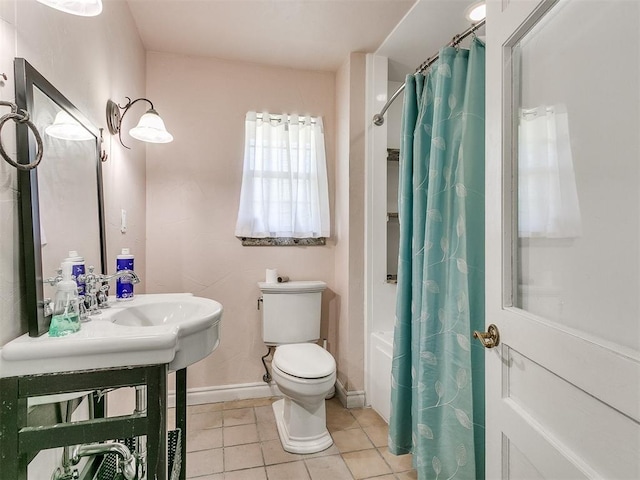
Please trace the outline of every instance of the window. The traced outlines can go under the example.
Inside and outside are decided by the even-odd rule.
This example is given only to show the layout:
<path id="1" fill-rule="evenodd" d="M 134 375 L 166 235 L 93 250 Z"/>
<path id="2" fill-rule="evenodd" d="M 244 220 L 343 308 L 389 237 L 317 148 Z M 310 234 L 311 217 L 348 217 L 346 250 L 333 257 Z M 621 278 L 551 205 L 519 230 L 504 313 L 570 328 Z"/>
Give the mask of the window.
<path id="1" fill-rule="evenodd" d="M 239 209 L 235 235 L 243 239 L 324 239 L 330 235 L 327 173 L 322 118 L 318 117 L 248 112 L 246 116 L 245 129 L 244 167 Z"/>
<path id="2" fill-rule="evenodd" d="M 518 224 L 520 237 L 569 238 L 581 236 L 581 218 L 570 141 L 568 115 L 563 105 L 543 106 L 537 108 L 521 109 L 518 130 Z"/>

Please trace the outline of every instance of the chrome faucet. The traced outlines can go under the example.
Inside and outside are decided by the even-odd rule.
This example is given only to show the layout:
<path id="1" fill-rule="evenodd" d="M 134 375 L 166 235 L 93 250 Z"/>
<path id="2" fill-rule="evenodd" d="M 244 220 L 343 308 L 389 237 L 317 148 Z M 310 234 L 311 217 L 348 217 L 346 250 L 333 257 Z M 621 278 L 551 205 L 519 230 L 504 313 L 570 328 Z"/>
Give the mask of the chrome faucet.
<path id="1" fill-rule="evenodd" d="M 129 280 L 134 284 L 140 283 L 140 279 L 137 275 L 133 270 L 121 270 L 111 275 L 100 275 L 100 281 L 105 282 L 109 281 L 115 278 L 124 278 L 129 277 Z"/>
<path id="2" fill-rule="evenodd" d="M 78 281 L 85 283 L 85 293 L 83 301 L 85 308 L 81 315 L 81 319 L 84 320 L 90 315 L 98 314 L 100 311 L 97 299 L 98 286 L 102 283 L 100 279 L 102 274 L 94 273 L 95 267 L 90 265 L 87 269 L 87 273 L 83 274 L 78 277 Z"/>
<path id="3" fill-rule="evenodd" d="M 132 270 L 121 270 L 111 275 L 102 274 L 98 273 L 94 273 L 95 267 L 89 265 L 87 274 L 80 275 L 79 280 L 85 282 L 85 297 L 84 301 L 88 315 L 92 315 L 100 313 L 102 308 L 108 308 L 108 289 L 109 291 L 108 281 L 115 279 L 126 279 L 135 284 L 140 283 L 140 279 L 136 273 Z"/>
<path id="4" fill-rule="evenodd" d="M 114 279 L 125 279 L 134 284 L 140 283 L 140 277 L 132 270 L 121 270 L 111 275 L 102 274 L 94 272 L 95 266 L 89 266 L 86 273 L 78 276 L 77 281 L 85 284 L 85 295 L 79 297 L 80 301 L 80 319 L 86 321 L 89 315 L 93 315 L 101 313 L 101 308 L 108 308 L 108 295 L 109 287 L 108 282 Z M 62 280 L 62 270 L 60 269 L 55 277 L 51 277 L 43 280 L 43 282 L 54 286 Z M 45 299 L 43 306 L 45 310 L 45 316 L 52 315 L 51 306 L 51 299 Z"/>

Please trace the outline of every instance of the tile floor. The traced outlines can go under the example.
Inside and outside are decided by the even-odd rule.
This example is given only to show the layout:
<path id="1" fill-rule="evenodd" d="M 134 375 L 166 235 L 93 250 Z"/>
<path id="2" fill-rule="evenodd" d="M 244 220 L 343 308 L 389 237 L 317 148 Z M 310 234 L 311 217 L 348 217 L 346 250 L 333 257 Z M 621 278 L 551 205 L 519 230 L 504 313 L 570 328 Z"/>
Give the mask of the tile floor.
<path id="1" fill-rule="evenodd" d="M 281 446 L 271 405 L 277 398 L 263 398 L 192 406 L 188 407 L 187 462 L 187 478 L 197 480 L 352 480 L 356 479 L 401 480 L 418 479 L 411 465 L 411 455 L 393 456 L 387 450 L 387 423 L 371 408 L 345 409 L 337 398 L 327 401 L 327 424 L 335 444 L 321 453 L 306 455 L 292 454 L 284 451 Z M 173 411 L 170 410 L 169 426 L 173 424 Z"/>

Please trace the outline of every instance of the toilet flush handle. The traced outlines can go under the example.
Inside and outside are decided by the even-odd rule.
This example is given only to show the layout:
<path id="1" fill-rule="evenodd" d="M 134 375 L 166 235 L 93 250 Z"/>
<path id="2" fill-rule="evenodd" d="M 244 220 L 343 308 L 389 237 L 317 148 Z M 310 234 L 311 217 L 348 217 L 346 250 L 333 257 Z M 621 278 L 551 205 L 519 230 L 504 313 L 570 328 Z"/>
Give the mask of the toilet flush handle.
<path id="1" fill-rule="evenodd" d="M 257 301 L 257 310 L 260 310 L 261 305 L 263 301 L 263 297 L 261 296 L 260 296 Z"/>

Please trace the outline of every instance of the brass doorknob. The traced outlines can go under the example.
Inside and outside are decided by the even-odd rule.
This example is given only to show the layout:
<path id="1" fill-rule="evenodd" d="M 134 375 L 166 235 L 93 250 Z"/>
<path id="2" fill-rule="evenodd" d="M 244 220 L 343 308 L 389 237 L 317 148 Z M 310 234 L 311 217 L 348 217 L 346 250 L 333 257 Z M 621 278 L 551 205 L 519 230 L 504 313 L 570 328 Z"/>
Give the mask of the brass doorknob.
<path id="1" fill-rule="evenodd" d="M 478 339 L 482 344 L 486 348 L 493 348 L 499 345 L 500 337 L 499 331 L 496 325 L 490 324 L 487 329 L 487 332 L 474 331 L 473 337 Z"/>

